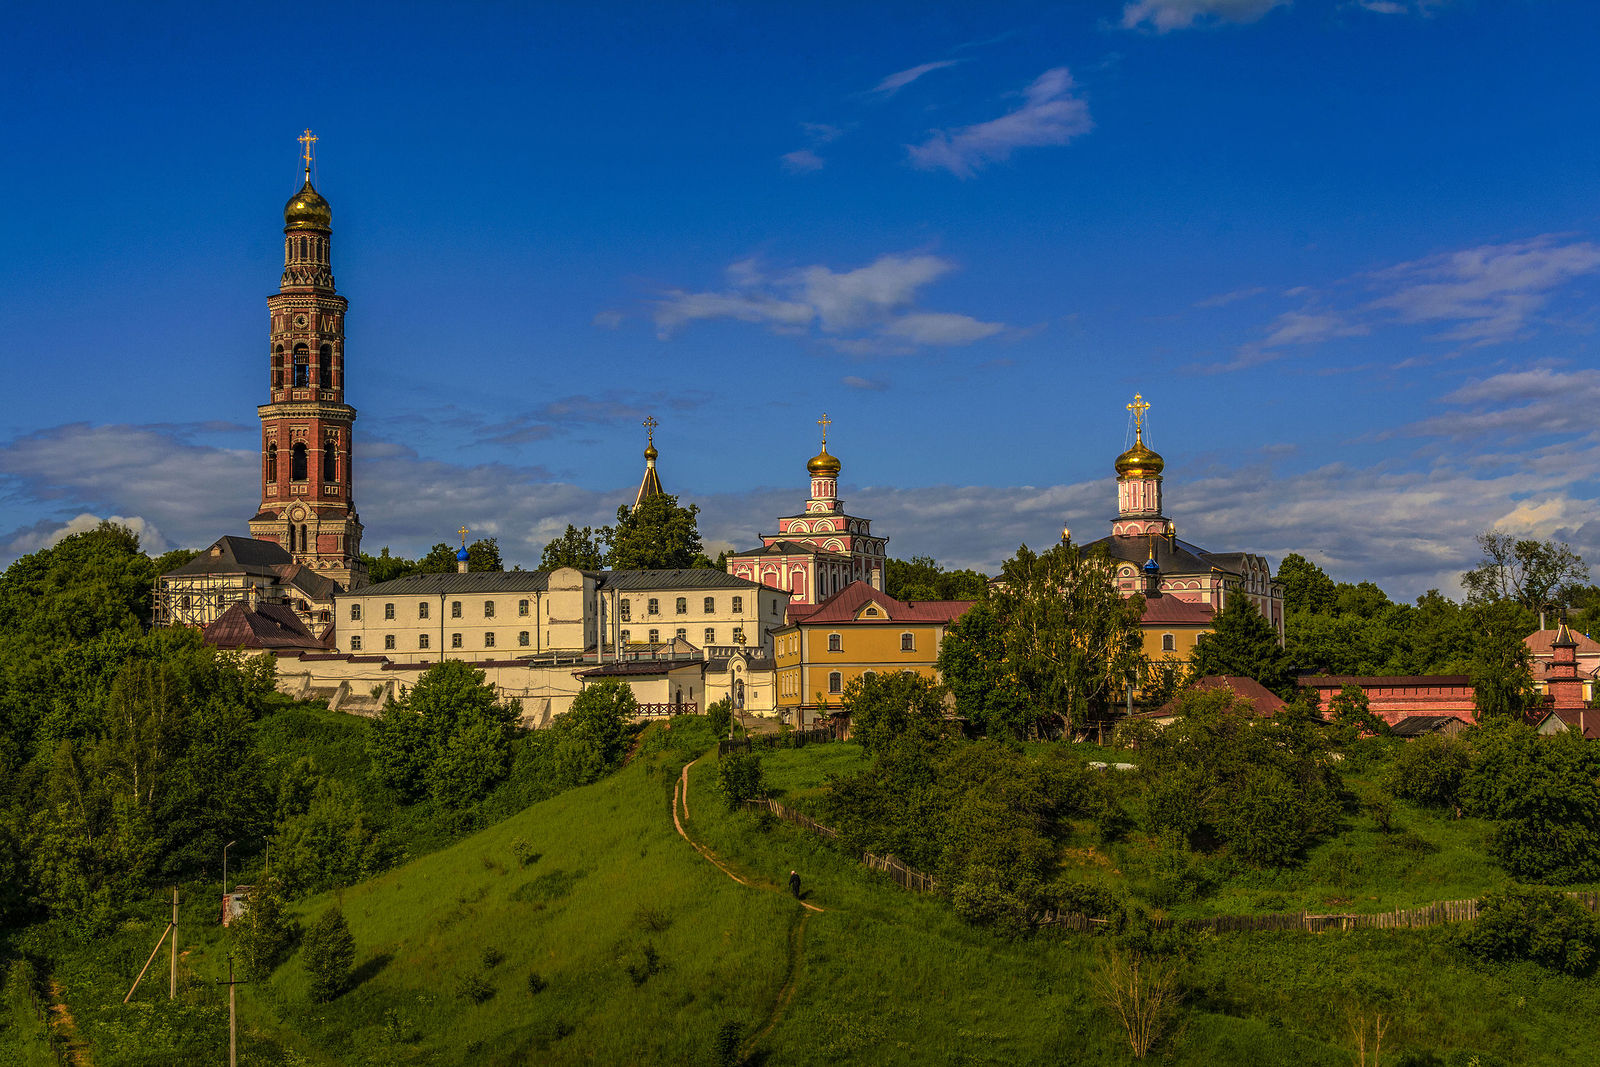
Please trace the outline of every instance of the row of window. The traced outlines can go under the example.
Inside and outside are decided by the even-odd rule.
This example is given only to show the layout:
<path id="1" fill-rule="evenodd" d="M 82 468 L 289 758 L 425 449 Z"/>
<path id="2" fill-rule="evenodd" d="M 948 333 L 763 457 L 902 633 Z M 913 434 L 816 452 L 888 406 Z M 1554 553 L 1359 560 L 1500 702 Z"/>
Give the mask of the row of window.
<path id="1" fill-rule="evenodd" d="M 632 613 L 632 601 L 628 599 L 621 599 L 618 608 L 620 621 L 629 621 Z M 689 613 L 689 597 L 676 597 L 674 606 L 675 614 L 684 615 Z M 645 604 L 647 614 L 652 616 L 661 614 L 659 598 L 648 598 Z M 715 596 L 705 596 L 703 600 L 703 614 L 715 614 Z M 735 614 L 743 612 L 742 596 L 731 597 L 730 612 Z"/>
<path id="2" fill-rule="evenodd" d="M 291 383 L 293 387 L 301 388 L 311 386 L 310 365 L 310 355 L 308 346 L 302 343 L 295 346 L 291 356 Z M 319 348 L 317 384 L 327 388 L 337 387 L 334 377 L 333 350 L 331 345 L 323 344 Z M 277 389 L 284 388 L 285 358 L 284 348 L 281 344 L 274 347 L 272 359 L 272 388 Z"/>
<path id="3" fill-rule="evenodd" d="M 292 448 L 290 456 L 290 477 L 292 481 L 306 481 L 308 477 L 308 462 L 309 454 L 307 445 L 303 443 L 295 443 Z M 334 443 L 330 442 L 325 445 L 322 454 L 322 477 L 324 481 L 337 481 L 338 474 L 337 449 Z M 278 479 L 278 446 L 273 443 L 268 445 L 266 453 L 266 482 L 275 484 Z"/>
<path id="4" fill-rule="evenodd" d="M 421 651 L 431 650 L 431 635 L 423 633 L 417 636 L 417 648 Z M 520 631 L 517 636 L 518 647 L 531 647 L 531 631 Z M 464 647 L 462 634 L 458 632 L 450 634 L 450 649 L 460 649 Z M 361 635 L 353 635 L 350 639 L 350 651 L 355 652 L 362 651 L 363 644 Z M 491 631 L 484 633 L 483 647 L 488 648 L 496 647 L 496 634 Z M 389 652 L 397 648 L 395 634 L 384 635 L 384 649 Z"/>
<path id="5" fill-rule="evenodd" d="M 901 634 L 901 642 L 900 651 L 905 652 L 915 652 L 915 641 L 913 632 L 906 632 Z M 842 652 L 842 635 L 838 633 L 831 633 L 828 638 L 828 652 Z"/>
<path id="6" fill-rule="evenodd" d="M 417 602 L 417 619 L 430 619 L 431 603 L 425 600 Z M 493 618 L 496 614 L 496 601 L 486 599 L 483 603 L 483 618 Z M 463 602 L 453 600 L 450 604 L 450 618 L 463 618 Z M 349 616 L 352 621 L 360 621 L 362 617 L 362 604 L 358 602 L 351 602 Z M 530 601 L 526 599 L 519 599 L 517 613 L 521 617 L 530 616 Z M 384 603 L 384 620 L 392 620 L 396 618 L 396 605 L 392 603 Z"/>
<path id="7" fill-rule="evenodd" d="M 708 646 L 716 644 L 715 629 L 707 626 L 704 630 L 704 645 Z M 647 632 L 646 641 L 651 644 L 661 643 L 660 629 L 651 628 Z M 743 641 L 743 627 L 735 627 L 732 632 L 732 641 L 737 644 Z M 620 641 L 625 644 L 632 642 L 631 630 L 623 629 L 619 633 Z M 675 630 L 675 638 L 687 640 L 687 628 L 680 627 Z"/>

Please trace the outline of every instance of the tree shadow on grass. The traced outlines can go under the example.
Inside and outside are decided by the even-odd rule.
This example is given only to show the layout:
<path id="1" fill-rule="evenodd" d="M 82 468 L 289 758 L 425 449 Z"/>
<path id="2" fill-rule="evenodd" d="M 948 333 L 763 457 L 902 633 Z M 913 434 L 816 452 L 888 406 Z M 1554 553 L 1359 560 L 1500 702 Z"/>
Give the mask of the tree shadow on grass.
<path id="1" fill-rule="evenodd" d="M 393 959 L 393 953 L 381 953 L 368 959 L 351 972 L 349 988 L 353 989 L 358 987 L 374 977 L 386 968 Z"/>

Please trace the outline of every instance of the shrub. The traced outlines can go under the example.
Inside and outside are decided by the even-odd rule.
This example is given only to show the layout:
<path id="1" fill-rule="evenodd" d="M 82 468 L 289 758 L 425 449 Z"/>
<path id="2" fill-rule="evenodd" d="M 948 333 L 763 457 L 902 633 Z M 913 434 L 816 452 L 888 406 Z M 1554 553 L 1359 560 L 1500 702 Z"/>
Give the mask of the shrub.
<path id="1" fill-rule="evenodd" d="M 1495 960 L 1525 959 L 1571 975 L 1584 975 L 1594 968 L 1596 948 L 1600 948 L 1600 920 L 1581 904 L 1557 890 L 1544 887 L 1513 887 L 1504 893 L 1487 895 L 1480 903 L 1479 919 L 1462 934 L 1462 943 L 1468 951 L 1482 959 Z"/>
<path id="2" fill-rule="evenodd" d="M 650 905 L 641 905 L 635 914 L 636 921 L 640 928 L 648 932 L 658 933 L 666 930 L 671 924 L 671 918 L 664 909 Z"/>
<path id="3" fill-rule="evenodd" d="M 491 970 L 505 960 L 505 953 L 496 946 L 488 946 L 483 951 L 481 957 L 483 967 L 487 970 Z"/>
<path id="4" fill-rule="evenodd" d="M 286 913 L 282 886 L 276 878 L 266 878 L 255 886 L 244 913 L 229 926 L 247 975 L 252 980 L 264 979 L 280 963 L 298 932 L 298 924 Z"/>
<path id="5" fill-rule="evenodd" d="M 480 1004 L 493 997 L 495 991 L 488 981 L 479 974 L 474 972 L 458 976 L 454 988 L 455 995 L 460 999 Z"/>
<path id="6" fill-rule="evenodd" d="M 1542 736 L 1523 724 L 1504 723 L 1481 727 L 1475 733 L 1472 762 L 1461 789 L 1461 806 L 1468 814 L 1499 820 L 1490 846 L 1497 860 L 1515 877 L 1555 882 L 1588 881 L 1600 875 L 1600 753 L 1576 732 Z"/>
<path id="7" fill-rule="evenodd" d="M 1387 787 L 1394 796 L 1429 806 L 1451 808 L 1459 803 L 1461 788 L 1470 763 L 1471 747 L 1462 737 L 1430 734 L 1405 744 L 1396 755 L 1388 776 Z"/>
<path id="8" fill-rule="evenodd" d="M 341 910 L 335 906 L 326 910 L 310 930 L 306 940 L 305 965 L 310 978 L 310 992 L 313 1000 L 324 1002 L 334 999 L 347 988 L 354 959 L 354 942 Z"/>
<path id="9" fill-rule="evenodd" d="M 638 962 L 628 961 L 624 968 L 635 985 L 640 987 L 652 976 L 663 971 L 665 966 L 653 944 L 646 944 L 643 948 Z"/>
<path id="10" fill-rule="evenodd" d="M 713 735 L 719 738 L 727 736 L 732 724 L 732 708 L 731 701 L 726 697 L 709 705 L 706 710 L 706 717 L 707 723 Z"/>
<path id="11" fill-rule="evenodd" d="M 545 978 L 539 972 L 535 971 L 529 973 L 527 981 L 528 988 L 530 995 L 537 995 L 547 988 L 548 984 Z"/>
<path id="12" fill-rule="evenodd" d="M 735 1020 L 722 1025 L 718 1030 L 713 1043 L 713 1054 L 715 1063 L 720 1067 L 736 1067 L 739 1061 L 739 1049 L 743 1034 L 743 1025 Z"/>
<path id="13" fill-rule="evenodd" d="M 751 752 L 732 751 L 719 757 L 717 785 L 730 810 L 736 810 L 744 800 L 759 797 L 764 793 L 763 777 L 760 757 Z"/>

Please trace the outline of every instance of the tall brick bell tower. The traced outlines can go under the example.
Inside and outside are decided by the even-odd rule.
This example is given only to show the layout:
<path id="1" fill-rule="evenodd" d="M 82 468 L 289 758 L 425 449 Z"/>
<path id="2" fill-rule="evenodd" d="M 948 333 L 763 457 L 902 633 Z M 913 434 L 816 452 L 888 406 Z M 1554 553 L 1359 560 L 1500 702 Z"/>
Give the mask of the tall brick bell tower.
<path id="1" fill-rule="evenodd" d="M 353 424 L 357 411 L 345 403 L 344 320 L 348 302 L 336 292 L 330 258 L 331 207 L 312 185 L 313 146 L 317 140 L 308 129 L 299 139 L 303 147 L 304 185 L 285 207 L 285 265 L 278 292 L 267 299 L 270 315 L 270 402 L 257 407 L 262 426 L 262 491 L 259 512 L 249 523 L 251 537 L 278 543 L 301 565 L 336 581 L 349 591 L 369 583 L 360 555 L 361 524 L 353 500 Z"/>

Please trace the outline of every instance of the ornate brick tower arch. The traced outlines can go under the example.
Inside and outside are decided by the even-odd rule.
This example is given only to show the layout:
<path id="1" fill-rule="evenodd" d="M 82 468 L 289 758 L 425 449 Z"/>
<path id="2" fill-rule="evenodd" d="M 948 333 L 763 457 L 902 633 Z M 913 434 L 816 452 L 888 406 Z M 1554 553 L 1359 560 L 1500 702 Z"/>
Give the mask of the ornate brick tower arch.
<path id="1" fill-rule="evenodd" d="M 301 137 L 305 170 L 304 185 L 285 207 L 285 265 L 278 292 L 268 297 L 270 320 L 270 402 L 257 407 L 262 424 L 262 491 L 259 512 L 249 523 L 251 537 L 279 543 L 295 561 L 352 589 L 367 584 L 366 569 L 360 558 L 361 525 L 353 499 L 353 424 L 357 411 L 345 403 L 344 320 L 348 302 L 336 292 L 331 267 L 331 207 L 312 185 L 313 137 L 308 129 Z"/>

